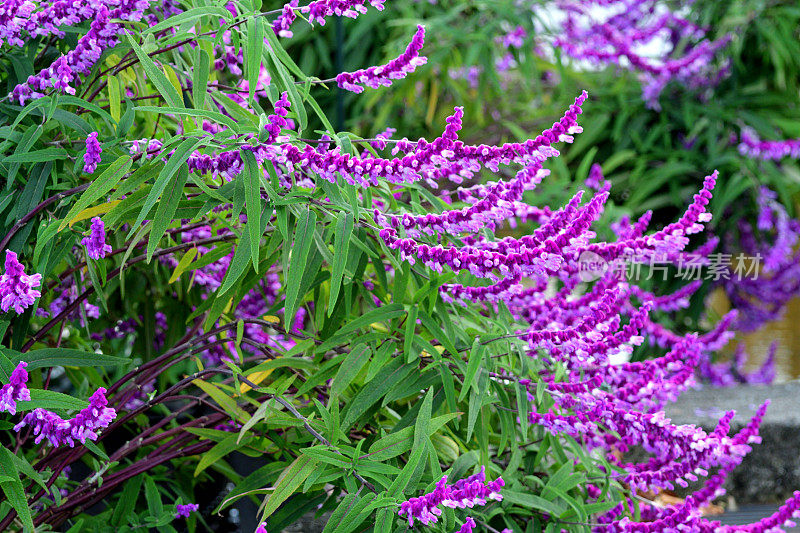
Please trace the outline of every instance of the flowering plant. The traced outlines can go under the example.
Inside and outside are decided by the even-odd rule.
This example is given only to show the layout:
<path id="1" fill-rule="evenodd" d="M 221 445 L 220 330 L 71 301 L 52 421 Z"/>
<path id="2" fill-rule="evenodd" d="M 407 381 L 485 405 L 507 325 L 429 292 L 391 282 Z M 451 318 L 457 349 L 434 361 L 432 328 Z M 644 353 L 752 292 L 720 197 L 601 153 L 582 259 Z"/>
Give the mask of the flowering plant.
<path id="1" fill-rule="evenodd" d="M 383 0 L 326 0 L 262 7 L 260 2 L 198 3 L 60 0 L 52 4 L 8 1 L 0 19 L 5 58 L 21 67 L 7 73 L 8 94 L 3 104 L 3 196 L 1 307 L 0 478 L 0 530 L 210 529 L 223 511 L 245 530 L 278 531 L 308 513 L 327 514 L 325 531 L 394 531 L 408 527 L 519 532 L 539 528 L 656 531 L 685 524 L 703 531 L 719 527 L 701 512 L 754 442 L 766 404 L 740 432 L 729 436 L 732 412 L 712 431 L 672 424 L 660 409 L 693 383 L 695 369 L 727 339 L 732 316 L 709 333 L 678 335 L 649 314 L 684 307 L 696 286 L 670 294 L 655 294 L 607 271 L 588 283 L 578 275 L 584 253 L 611 263 L 629 253 L 672 261 L 690 247 L 705 258 L 710 247 L 693 242 L 712 219 L 709 205 L 720 176 L 709 171 L 677 220 L 650 230 L 650 218 L 616 221 L 614 238 L 601 239 L 593 228 L 608 204 L 610 185 L 595 168 L 590 191 L 578 190 L 561 206 L 531 202 L 562 147 L 579 136 L 587 92 L 578 93 L 551 126 L 523 141 L 480 145 L 461 140 L 465 111 L 455 106 L 434 140 L 394 138 L 390 129 L 372 139 L 336 130 L 314 96 L 334 85 L 357 94 L 392 84 L 425 64 L 425 29 L 415 24 L 394 59 L 322 79 L 308 75 L 282 46 L 296 28 L 385 10 Z M 699 480 L 706 483 L 682 504 L 660 509 L 640 494 Z M 798 496 L 750 530 L 767 530 L 785 524 L 800 506 Z M 624 361 L 647 338 L 665 354 L 643 362 Z M 644 463 L 629 463 L 621 454 L 639 445 L 652 456 Z M 513 48 L 521 36 L 511 33 L 504 40 Z M 224 494 L 207 494 L 228 479 Z"/>

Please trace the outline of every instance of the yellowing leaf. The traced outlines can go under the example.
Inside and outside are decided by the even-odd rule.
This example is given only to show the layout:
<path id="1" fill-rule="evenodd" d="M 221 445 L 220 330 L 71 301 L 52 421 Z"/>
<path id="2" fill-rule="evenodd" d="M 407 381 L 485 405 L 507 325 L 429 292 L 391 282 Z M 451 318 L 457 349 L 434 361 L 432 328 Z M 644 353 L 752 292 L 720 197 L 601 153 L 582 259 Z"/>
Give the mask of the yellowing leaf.
<path id="1" fill-rule="evenodd" d="M 380 323 L 373 323 L 369 326 L 380 332 L 387 333 L 390 331 L 382 324 Z"/>
<path id="2" fill-rule="evenodd" d="M 168 80 L 175 88 L 179 96 L 182 94 L 182 88 L 179 81 L 177 76 L 174 70 L 170 65 L 163 65 L 163 69 L 166 75 Z"/>
<path id="3" fill-rule="evenodd" d="M 278 324 L 280 323 L 280 319 L 276 316 L 270 315 L 266 315 L 261 318 L 265 321 L 274 324 Z"/>
<path id="4" fill-rule="evenodd" d="M 171 284 L 178 280 L 190 265 L 193 261 L 197 253 L 197 248 L 189 248 L 183 256 L 176 267 L 167 283 Z"/>
<path id="5" fill-rule="evenodd" d="M 121 115 L 121 89 L 119 81 L 113 74 L 107 74 L 107 85 L 109 96 L 108 95 L 111 116 L 115 121 L 119 122 Z"/>
<path id="6" fill-rule="evenodd" d="M 69 222 L 69 226 L 71 227 L 76 223 L 82 220 L 89 219 L 108 212 L 121 202 L 119 199 L 114 201 L 108 202 L 100 205 L 85 209 L 81 211 L 73 218 Z"/>
<path id="7" fill-rule="evenodd" d="M 273 369 L 269 369 L 267 370 L 253 373 L 246 376 L 248 380 L 254 384 L 258 385 L 268 377 L 272 373 Z M 240 383 L 240 393 L 243 394 L 251 390 L 251 386 L 246 383 Z"/>

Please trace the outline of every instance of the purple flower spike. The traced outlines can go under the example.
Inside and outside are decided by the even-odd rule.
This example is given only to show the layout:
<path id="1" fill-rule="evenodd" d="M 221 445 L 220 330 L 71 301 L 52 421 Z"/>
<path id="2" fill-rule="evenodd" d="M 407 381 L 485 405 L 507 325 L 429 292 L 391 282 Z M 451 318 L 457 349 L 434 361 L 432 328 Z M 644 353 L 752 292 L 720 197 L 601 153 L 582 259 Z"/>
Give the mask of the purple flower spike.
<path id="1" fill-rule="evenodd" d="M 475 522 L 471 517 L 467 517 L 465 522 L 461 528 L 459 529 L 457 533 L 473 533 L 473 529 L 477 526 Z"/>
<path id="2" fill-rule="evenodd" d="M 97 139 L 99 133 L 93 132 L 89 134 L 86 140 L 86 153 L 84 157 L 84 166 L 83 171 L 86 173 L 91 174 L 95 172 L 98 164 L 101 160 L 100 154 L 102 153 L 102 149 Z"/>
<path id="3" fill-rule="evenodd" d="M 200 505 L 193 503 L 186 504 L 180 504 L 176 505 L 176 512 L 175 517 L 176 519 L 183 518 L 188 518 L 192 512 L 198 511 Z"/>
<path id="4" fill-rule="evenodd" d="M 20 362 L 11 374 L 9 383 L 0 388 L 0 412 L 7 411 L 12 415 L 16 414 L 16 401 L 30 401 L 31 399 L 29 391 L 26 385 L 28 378 L 28 374 L 26 370 L 27 362 Z"/>
<path id="5" fill-rule="evenodd" d="M 485 482 L 485 471 L 483 466 L 479 473 L 459 481 L 453 485 L 447 485 L 447 476 L 443 476 L 432 492 L 419 497 L 414 497 L 402 503 L 398 515 L 408 519 L 409 527 L 413 527 L 415 518 L 425 525 L 436 522 L 443 511 L 437 506 L 442 505 L 452 508 L 463 508 L 486 504 L 488 500 L 502 501 L 502 496 L 499 492 L 504 485 L 503 479 L 499 478 L 487 484 Z"/>
<path id="6" fill-rule="evenodd" d="M 404 78 L 418 67 L 424 65 L 428 58 L 418 55 L 424 44 L 425 31 L 424 26 L 418 24 L 416 33 L 403 54 L 384 65 L 371 67 L 353 72 L 342 72 L 335 77 L 339 87 L 357 93 L 363 92 L 365 86 L 372 88 L 377 88 L 381 86 L 390 86 L 393 80 Z"/>
<path id="7" fill-rule="evenodd" d="M 88 256 L 93 259 L 97 260 L 105 257 L 107 253 L 112 252 L 112 247 L 105 242 L 105 231 L 103 221 L 98 217 L 94 217 L 91 222 L 90 236 L 82 239 L 81 243 L 86 247 Z"/>
<path id="8" fill-rule="evenodd" d="M 46 438 L 55 448 L 64 445 L 74 446 L 74 439 L 83 444 L 87 440 L 95 441 L 98 437 L 97 430 L 108 426 L 116 416 L 116 411 L 112 408 L 107 407 L 108 402 L 105 396 L 106 390 L 101 387 L 96 390 L 89 400 L 89 406 L 81 411 L 73 418 L 66 421 L 56 414 L 43 408 L 38 408 L 29 413 L 13 429 L 18 432 L 25 426 L 31 426 L 36 436 L 35 440 L 37 444 Z"/>
<path id="9" fill-rule="evenodd" d="M 19 263 L 15 252 L 6 249 L 5 271 L 0 280 L 0 308 L 5 312 L 12 308 L 19 314 L 26 308 L 34 303 L 35 299 L 41 296 L 41 292 L 34 289 L 40 286 L 41 274 L 25 275 L 23 266 Z"/>
<path id="10" fill-rule="evenodd" d="M 354 18 L 367 12 L 365 4 L 368 0 L 316 0 L 303 7 L 298 7 L 298 0 L 292 0 L 283 6 L 282 12 L 272 24 L 272 28 L 276 35 L 287 38 L 292 37 L 294 33 L 289 29 L 297 17 L 295 11 L 299 11 L 306 15 L 307 20 L 311 24 L 317 23 L 325 25 L 325 18 L 333 15 Z M 369 4 L 378 10 L 383 10 L 385 0 L 369 0 Z"/>

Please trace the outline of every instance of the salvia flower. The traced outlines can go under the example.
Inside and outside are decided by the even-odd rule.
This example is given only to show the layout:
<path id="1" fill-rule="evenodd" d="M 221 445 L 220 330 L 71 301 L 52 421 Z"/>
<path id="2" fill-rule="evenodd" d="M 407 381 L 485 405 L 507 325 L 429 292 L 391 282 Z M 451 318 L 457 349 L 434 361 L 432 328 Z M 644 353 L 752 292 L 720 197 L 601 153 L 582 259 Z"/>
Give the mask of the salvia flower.
<path id="1" fill-rule="evenodd" d="M 503 479 L 499 478 L 489 483 L 485 483 L 485 470 L 483 466 L 478 473 L 457 482 L 453 485 L 447 485 L 447 476 L 443 476 L 436 484 L 435 489 L 431 492 L 419 497 L 413 497 L 401 504 L 398 515 L 407 519 L 410 527 L 414 526 L 414 521 L 419 520 L 424 526 L 437 521 L 442 512 L 438 506 L 442 505 L 452 508 L 463 508 L 486 504 L 488 500 L 502 501 L 500 491 L 504 485 Z"/>
<path id="2" fill-rule="evenodd" d="M 199 508 L 199 505 L 194 503 L 189 503 L 187 504 L 177 504 L 175 517 L 176 519 L 183 518 L 188 518 L 192 512 L 196 512 Z"/>
<path id="3" fill-rule="evenodd" d="M 417 25 L 417 31 L 403 54 L 384 65 L 370 67 L 353 72 L 342 72 L 336 76 L 336 81 L 341 88 L 357 93 L 361 93 L 365 86 L 375 89 L 381 86 L 390 86 L 394 80 L 404 78 L 418 67 L 424 65 L 428 58 L 418 55 L 424 44 L 425 30 L 423 25 Z"/>
<path id="4" fill-rule="evenodd" d="M 255 532 L 256 533 L 267 533 L 266 524 L 266 522 L 262 522 L 257 528 Z"/>
<path id="5" fill-rule="evenodd" d="M 97 260 L 105 257 L 107 253 L 112 252 L 112 247 L 105 242 L 106 235 L 103 220 L 99 217 L 93 217 L 91 223 L 90 232 L 90 236 L 83 238 L 81 242 L 87 249 L 87 255 L 91 258 Z"/>
<path id="6" fill-rule="evenodd" d="M 738 149 L 741 154 L 751 158 L 767 160 L 779 160 L 787 157 L 795 159 L 800 159 L 800 139 L 794 139 L 771 141 L 762 141 L 753 129 L 749 128 L 743 128 L 741 132 L 740 142 Z"/>
<path id="7" fill-rule="evenodd" d="M 101 160 L 100 154 L 101 156 L 102 149 L 98 141 L 98 132 L 91 132 L 86 140 L 86 152 L 84 158 L 84 165 L 83 172 L 90 174 L 94 172 Z"/>
<path id="8" fill-rule="evenodd" d="M 457 533 L 472 533 L 476 525 L 475 521 L 470 517 L 466 517 L 465 523 L 462 526 Z"/>
<path id="9" fill-rule="evenodd" d="M 22 313 L 24 309 L 33 304 L 36 298 L 41 297 L 41 292 L 35 288 L 41 285 L 41 274 L 25 275 L 23 265 L 19 263 L 15 252 L 6 249 L 5 271 L 0 279 L 0 307 L 4 312 L 13 308 L 16 313 Z"/>
<path id="10" fill-rule="evenodd" d="M 26 426 L 30 426 L 36 436 L 35 440 L 37 444 L 46 438 L 55 448 L 66 444 L 73 448 L 75 439 L 83 444 L 88 440 L 95 441 L 98 437 L 98 430 L 108 426 L 116 416 L 115 409 L 107 407 L 108 403 L 105 395 L 106 389 L 101 387 L 96 390 L 89 399 L 89 406 L 83 409 L 73 419 L 65 420 L 58 415 L 46 409 L 40 408 L 35 409 L 26 415 L 13 429 L 18 432 Z"/>
<path id="11" fill-rule="evenodd" d="M 5 384 L 0 390 L 0 412 L 5 411 L 12 415 L 16 414 L 16 401 L 30 401 L 31 399 L 29 390 L 26 385 L 28 380 L 28 374 L 26 370 L 27 362 L 20 362 L 11 373 L 9 383 Z"/>
<path id="12" fill-rule="evenodd" d="M 378 10 L 383 10 L 385 0 L 337 0 L 316 0 L 305 6 L 298 7 L 299 1 L 293 0 L 284 5 L 281 13 L 273 23 L 272 27 L 275 34 L 281 37 L 293 37 L 293 32 L 289 29 L 297 17 L 296 10 L 304 14 L 310 24 L 318 23 L 325 26 L 325 18 L 331 16 L 341 16 L 355 18 L 359 15 L 368 12 L 364 4 L 368 3 Z"/>

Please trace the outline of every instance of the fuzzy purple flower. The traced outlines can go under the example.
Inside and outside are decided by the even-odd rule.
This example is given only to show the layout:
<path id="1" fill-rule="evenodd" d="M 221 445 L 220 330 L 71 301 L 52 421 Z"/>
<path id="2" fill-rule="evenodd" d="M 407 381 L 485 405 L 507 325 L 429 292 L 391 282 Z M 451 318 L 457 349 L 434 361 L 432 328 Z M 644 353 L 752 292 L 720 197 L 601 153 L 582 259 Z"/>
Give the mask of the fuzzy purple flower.
<path id="1" fill-rule="evenodd" d="M 500 491 L 504 485 L 503 479 L 499 478 L 487 484 L 485 482 L 485 471 L 482 466 L 480 472 L 457 482 L 453 485 L 447 485 L 447 476 L 443 476 L 436 484 L 435 490 L 420 497 L 413 497 L 401 504 L 398 515 L 407 519 L 409 523 L 409 527 L 413 527 L 415 519 L 424 524 L 435 523 L 442 512 L 438 506 L 442 505 L 452 508 L 462 508 L 486 505 L 487 500 L 503 501 Z"/>
<path id="2" fill-rule="evenodd" d="M 424 65 L 428 58 L 418 55 L 424 44 L 425 30 L 423 25 L 417 25 L 417 31 L 403 54 L 384 65 L 371 67 L 353 72 L 342 72 L 336 76 L 336 81 L 341 88 L 357 93 L 361 93 L 365 86 L 375 89 L 381 86 L 390 86 L 393 80 L 404 78 L 418 67 Z"/>
<path id="3" fill-rule="evenodd" d="M 255 532 L 256 533 L 267 533 L 266 524 L 266 522 L 262 522 L 257 528 Z"/>
<path id="4" fill-rule="evenodd" d="M 10 381 L 0 389 L 0 412 L 6 411 L 12 415 L 16 414 L 16 401 L 31 401 L 30 393 L 26 385 L 28 380 L 28 374 L 26 370 L 27 362 L 20 362 L 12 372 L 10 376 Z"/>
<path id="5" fill-rule="evenodd" d="M 476 525 L 475 521 L 470 517 L 466 517 L 465 523 L 462 526 L 457 533 L 472 533 Z"/>
<path id="6" fill-rule="evenodd" d="M 105 257 L 107 253 L 112 252 L 112 247 L 105 242 L 106 235 L 103 220 L 98 217 L 93 217 L 91 223 L 90 236 L 83 238 L 81 242 L 87 249 L 87 255 L 91 258 L 97 260 Z"/>
<path id="7" fill-rule="evenodd" d="M 755 158 L 765 160 L 779 160 L 787 157 L 795 159 L 800 159 L 800 139 L 792 139 L 772 141 L 764 141 L 759 138 L 755 131 L 750 128 L 743 128 L 741 132 L 741 137 L 738 149 L 741 154 L 751 158 Z"/>
<path id="8" fill-rule="evenodd" d="M 176 519 L 183 518 L 188 518 L 191 513 L 198 511 L 200 505 L 193 503 L 186 504 L 177 504 L 175 517 Z"/>
<path id="9" fill-rule="evenodd" d="M 5 312 L 12 308 L 19 314 L 26 308 L 34 303 L 35 299 L 41 296 L 41 291 L 34 289 L 40 286 L 41 280 L 41 274 L 25 275 L 23 266 L 19 263 L 15 252 L 6 249 L 5 271 L 0 279 L 0 308 Z"/>
<path id="10" fill-rule="evenodd" d="M 107 389 L 100 387 L 90 397 L 88 407 L 82 410 L 72 419 L 65 420 L 55 413 L 42 408 L 38 408 L 30 412 L 13 429 L 18 432 L 26 426 L 31 426 L 37 444 L 46 438 L 52 446 L 58 447 L 66 444 L 73 448 L 75 439 L 83 444 L 88 440 L 95 441 L 98 437 L 97 430 L 107 427 L 116 416 L 115 409 L 107 407 L 108 403 L 105 394 Z"/>
<path id="11" fill-rule="evenodd" d="M 84 166 L 83 171 L 89 174 L 94 173 L 101 158 L 102 149 L 97 139 L 99 134 L 96 131 L 89 134 L 86 140 L 86 152 L 84 158 Z"/>

